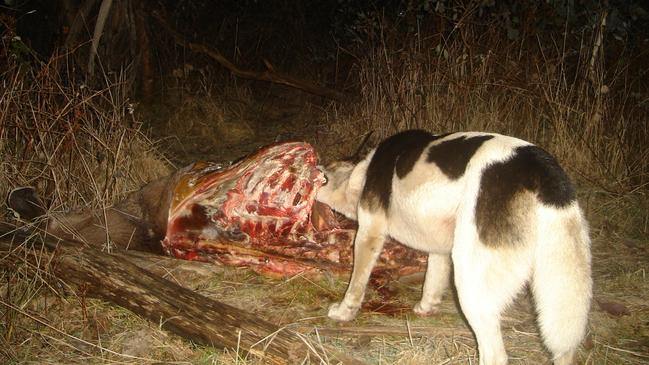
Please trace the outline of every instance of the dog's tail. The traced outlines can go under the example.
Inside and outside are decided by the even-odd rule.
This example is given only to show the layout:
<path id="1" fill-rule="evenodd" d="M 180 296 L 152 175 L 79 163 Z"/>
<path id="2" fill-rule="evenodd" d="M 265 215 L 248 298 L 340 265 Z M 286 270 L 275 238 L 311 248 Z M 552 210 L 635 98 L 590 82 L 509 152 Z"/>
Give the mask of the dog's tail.
<path id="1" fill-rule="evenodd" d="M 539 240 L 536 246 L 533 265 L 532 288 L 536 303 L 538 319 L 545 345 L 552 352 L 555 365 L 572 364 L 574 354 L 585 335 L 592 292 L 590 244 L 587 224 L 576 202 L 569 207 L 558 209 L 550 207 L 541 207 L 539 214 Z"/>

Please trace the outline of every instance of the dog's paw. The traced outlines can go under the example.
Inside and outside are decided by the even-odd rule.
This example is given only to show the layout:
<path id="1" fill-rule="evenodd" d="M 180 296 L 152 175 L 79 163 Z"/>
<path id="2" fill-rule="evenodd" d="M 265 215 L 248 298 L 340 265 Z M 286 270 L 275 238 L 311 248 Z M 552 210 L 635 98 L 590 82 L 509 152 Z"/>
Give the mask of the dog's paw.
<path id="1" fill-rule="evenodd" d="M 358 308 L 351 308 L 342 302 L 340 303 L 334 303 L 329 307 L 328 316 L 330 318 L 337 321 L 348 321 L 353 319 L 356 315 Z"/>
<path id="2" fill-rule="evenodd" d="M 421 301 L 415 305 L 413 309 L 414 313 L 420 316 L 428 316 L 436 314 L 439 312 L 439 308 L 436 304 L 432 305 L 423 305 Z"/>

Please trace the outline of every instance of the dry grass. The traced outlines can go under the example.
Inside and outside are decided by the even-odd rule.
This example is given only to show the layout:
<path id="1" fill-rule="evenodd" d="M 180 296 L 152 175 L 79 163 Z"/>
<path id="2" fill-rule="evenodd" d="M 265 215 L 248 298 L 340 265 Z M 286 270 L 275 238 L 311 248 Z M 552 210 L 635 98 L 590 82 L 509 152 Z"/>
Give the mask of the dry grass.
<path id="1" fill-rule="evenodd" d="M 626 306 L 631 314 L 619 317 L 604 312 L 594 302 L 588 339 L 578 358 L 585 364 L 645 364 L 649 359 L 649 305 L 648 255 L 649 200 L 646 195 L 648 135 L 646 117 L 629 106 L 620 80 L 607 78 L 598 62 L 590 67 L 593 40 L 586 39 L 575 60 L 560 48 L 525 59 L 504 45 L 491 52 L 476 52 L 459 42 L 440 43 L 440 48 L 419 41 L 396 49 L 384 42 L 359 62 L 359 100 L 351 105 L 330 107 L 316 143 L 324 159 L 333 159 L 354 150 L 364 131 L 374 130 L 373 142 L 399 129 L 418 127 L 437 131 L 462 130 L 486 130 L 515 135 L 536 142 L 556 154 L 578 182 L 580 199 L 592 225 L 595 299 L 616 301 Z M 154 144 L 141 131 L 141 125 L 130 113 L 124 79 L 111 82 L 99 91 L 61 80 L 53 63 L 34 71 L 16 67 L 4 74 L 0 98 L 0 196 L 16 186 L 36 185 L 54 211 L 81 207 L 106 208 L 147 181 L 168 171 L 168 166 Z M 237 349 L 222 351 L 193 345 L 120 308 L 74 295 L 64 284 L 47 275 L 47 263 L 12 253 L 0 258 L 0 334 L 2 362 L 50 364 L 139 363 L 258 364 Z M 277 325 L 298 328 L 316 347 L 319 342 L 337 345 L 341 350 L 375 364 L 464 364 L 477 362 L 476 345 L 450 293 L 445 299 L 439 315 L 419 319 L 407 310 L 418 300 L 420 284 L 394 283 L 397 295 L 386 297 L 370 288 L 367 303 L 384 302 L 404 312 L 392 315 L 365 309 L 351 326 L 370 330 L 370 334 L 334 334 L 314 331 L 314 327 L 338 328 L 325 318 L 325 308 L 344 293 L 345 279 L 329 277 L 314 279 L 299 276 L 285 281 L 261 277 L 247 270 L 224 268 L 214 277 L 193 287 L 205 295 L 259 314 Z M 505 342 L 513 364 L 549 363 L 541 343 L 528 297 L 523 293 L 504 317 Z M 229 105 L 216 97 L 217 101 L 190 100 L 171 117 L 177 123 L 188 121 L 186 133 L 202 133 L 219 138 L 219 126 L 227 126 Z M 381 326 L 403 334 L 389 336 L 376 329 Z"/>
<path id="2" fill-rule="evenodd" d="M 83 207 L 100 208 L 114 204 L 131 191 L 138 189 L 146 182 L 170 172 L 169 166 L 154 144 L 140 130 L 140 124 L 132 116 L 132 106 L 126 95 L 126 81 L 118 79 L 99 90 L 92 90 L 82 84 L 71 82 L 64 83 L 58 74 L 56 64 L 43 65 L 40 71 L 22 67 L 16 67 L 3 74 L 4 83 L 0 92 L 0 151 L 2 155 L 0 179 L 7 183 L 0 186 L 0 195 L 5 196 L 10 189 L 21 186 L 35 186 L 52 208 L 57 210 Z"/>
<path id="3" fill-rule="evenodd" d="M 187 160 L 206 158 L 213 158 L 218 149 L 227 149 L 256 139 L 256 132 L 244 113 L 253 102 L 250 89 L 244 86 L 239 87 L 212 85 L 213 76 L 203 69 L 197 69 L 187 64 L 182 68 L 174 70 L 168 81 L 171 86 L 163 98 L 163 102 L 143 106 L 138 114 L 142 118 L 150 120 L 147 124 L 151 134 L 164 142 L 166 153 L 178 159 Z"/>
<path id="4" fill-rule="evenodd" d="M 517 52 L 516 44 L 486 46 L 480 47 L 481 39 L 437 41 L 417 41 L 397 47 L 382 43 L 360 61 L 359 80 L 360 100 L 344 109 L 334 105 L 330 110 L 327 128 L 331 137 L 322 147 L 335 147 L 334 155 L 350 153 L 363 137 L 358 131 L 374 131 L 374 142 L 398 131 L 410 128 L 424 128 L 438 133 L 469 130 L 488 131 L 511 135 L 540 144 L 554 154 L 576 175 L 590 184 L 609 192 L 620 194 L 644 188 L 649 181 L 649 151 L 645 147 L 649 141 L 649 125 L 646 120 L 646 112 L 631 106 L 623 75 L 613 72 L 616 77 L 606 77 L 601 62 L 603 47 L 588 46 L 590 40 L 584 39 L 577 55 L 555 46 L 547 48 L 533 47 Z M 339 144 L 341 138 L 347 143 Z"/>
<path id="5" fill-rule="evenodd" d="M 57 57 L 39 69 L 16 64 L 4 73 L 0 93 L 0 194 L 4 198 L 11 189 L 22 186 L 35 186 L 52 212 L 83 208 L 103 210 L 152 179 L 170 173 L 169 165 L 153 143 L 140 130 L 140 123 L 133 119 L 125 80 L 117 79 L 99 90 L 93 90 L 79 83 L 65 80 L 58 72 Z M 3 357 L 6 362 L 25 363 L 85 363 L 90 358 L 102 363 L 105 356 L 112 356 L 109 344 L 101 341 L 108 328 L 126 318 L 133 322 L 122 310 L 103 312 L 104 304 L 87 303 L 70 293 L 64 285 L 47 275 L 48 264 L 37 250 L 32 258 L 17 256 L 17 250 L 3 254 L 0 289 L 2 324 Z M 3 199 L 1 207 L 5 220 L 11 220 Z M 25 245 L 29 246 L 39 238 L 35 235 Z M 116 355 L 118 359 L 127 361 L 133 357 Z"/>

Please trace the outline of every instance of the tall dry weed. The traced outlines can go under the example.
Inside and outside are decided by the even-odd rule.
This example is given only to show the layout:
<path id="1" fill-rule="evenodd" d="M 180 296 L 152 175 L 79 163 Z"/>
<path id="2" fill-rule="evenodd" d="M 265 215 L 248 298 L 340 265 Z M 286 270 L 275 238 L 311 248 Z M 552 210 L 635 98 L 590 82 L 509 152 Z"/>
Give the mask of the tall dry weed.
<path id="1" fill-rule="evenodd" d="M 375 141 L 401 130 L 412 128 L 423 128 L 435 132 L 470 130 L 488 131 L 511 135 L 539 144 L 554 154 L 580 179 L 606 192 L 624 194 L 644 187 L 649 181 L 649 152 L 645 147 L 649 142 L 649 129 L 646 116 L 627 102 L 629 91 L 620 72 L 607 70 L 603 62 L 604 46 L 596 31 L 592 37 L 584 36 L 576 49 L 568 49 L 564 38 L 545 46 L 539 38 L 537 45 L 505 44 L 494 41 L 485 46 L 483 38 L 467 31 L 462 37 L 419 39 L 400 44 L 384 41 L 360 60 L 358 76 L 360 99 L 348 109 L 330 109 L 331 135 L 346 141 L 351 151 L 366 131 L 374 131 Z"/>
<path id="2" fill-rule="evenodd" d="M 53 61 L 39 70 L 21 66 L 14 67 L 4 73 L 0 93 L 0 182 L 0 195 L 4 197 L 11 188 L 22 186 L 35 186 L 51 208 L 56 210 L 76 208 L 101 208 L 111 205 L 131 191 L 140 187 L 146 182 L 169 172 L 168 164 L 157 150 L 155 145 L 141 130 L 141 125 L 133 116 L 133 106 L 127 96 L 126 80 L 120 77 L 113 81 L 106 80 L 105 87 L 96 90 L 68 79 L 71 74 L 62 75 L 58 73 L 58 68 Z"/>
<path id="3" fill-rule="evenodd" d="M 169 172 L 169 166 L 156 147 L 141 131 L 139 122 L 134 119 L 124 79 L 106 80 L 104 87 L 96 90 L 69 79 L 73 73 L 59 74 L 55 56 L 49 64 L 32 67 L 26 64 L 15 64 L 3 73 L 0 90 L 0 211 L 6 213 L 5 198 L 10 190 L 22 186 L 35 186 L 47 205 L 49 212 L 83 208 L 103 209 L 110 206 L 130 192 L 141 187 L 144 183 Z M 4 253 L 0 259 L 0 339 L 2 343 L 0 357 L 8 361 L 35 360 L 28 354 L 41 345 L 64 353 L 66 349 L 83 353 L 102 353 L 101 348 L 83 339 L 84 335 L 77 331 L 89 322 L 74 316 L 68 318 L 56 308 L 65 307 L 77 298 L 65 297 L 65 285 L 48 274 L 48 257 L 40 249 L 38 230 L 33 232 L 30 237 Z M 21 245 L 38 248 L 34 250 L 20 250 Z M 16 345 L 30 343 L 34 347 Z M 85 305 L 85 299 L 80 298 L 80 304 Z"/>

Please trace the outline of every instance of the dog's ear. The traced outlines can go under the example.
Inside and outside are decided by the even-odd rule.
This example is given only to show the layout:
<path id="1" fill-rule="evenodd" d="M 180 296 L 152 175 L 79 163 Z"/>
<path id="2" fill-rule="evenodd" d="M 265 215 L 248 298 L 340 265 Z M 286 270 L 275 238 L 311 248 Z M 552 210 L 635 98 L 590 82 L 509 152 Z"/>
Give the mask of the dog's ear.
<path id="1" fill-rule="evenodd" d="M 366 133 L 361 142 L 354 153 L 343 160 L 356 164 L 362 160 L 362 159 L 367 153 L 370 148 L 368 142 L 373 134 L 374 132 L 373 130 Z"/>

